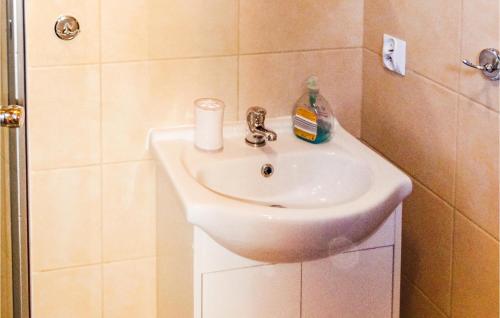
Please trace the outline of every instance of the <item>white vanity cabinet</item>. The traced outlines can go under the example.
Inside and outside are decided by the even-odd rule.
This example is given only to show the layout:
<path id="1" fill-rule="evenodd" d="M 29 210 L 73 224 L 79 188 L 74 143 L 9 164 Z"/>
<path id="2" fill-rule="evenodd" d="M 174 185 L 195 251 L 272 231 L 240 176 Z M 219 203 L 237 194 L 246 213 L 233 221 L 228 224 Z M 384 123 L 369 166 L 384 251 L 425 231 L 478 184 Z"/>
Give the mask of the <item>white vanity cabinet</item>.
<path id="1" fill-rule="evenodd" d="M 334 317 L 349 318 L 375 318 L 392 317 L 393 267 L 393 246 L 359 251 L 354 251 L 315 261 L 302 263 L 254 266 L 240 269 L 203 274 L 202 293 L 202 318 L 330 318 Z"/>
<path id="2" fill-rule="evenodd" d="M 257 266 L 234 270 L 204 274 L 202 288 L 202 318 L 257 318 L 300 318 L 301 288 L 301 263 L 283 264 Z"/>
<path id="3" fill-rule="evenodd" d="M 393 246 L 345 253 L 328 258 L 303 264 L 302 281 L 302 318 L 330 318 L 334 317 L 349 318 L 376 318 L 391 317 L 392 311 L 393 269 Z"/>
<path id="4" fill-rule="evenodd" d="M 268 264 L 241 257 L 220 245 L 201 229 L 188 223 L 183 213 L 181 202 L 167 195 L 158 196 L 157 240 L 158 318 L 333 318 L 399 318 L 401 227 L 401 206 L 368 238 L 345 252 L 321 259 L 299 263 Z M 162 173 L 159 173 L 158 191 L 175 195 L 175 190 Z"/>

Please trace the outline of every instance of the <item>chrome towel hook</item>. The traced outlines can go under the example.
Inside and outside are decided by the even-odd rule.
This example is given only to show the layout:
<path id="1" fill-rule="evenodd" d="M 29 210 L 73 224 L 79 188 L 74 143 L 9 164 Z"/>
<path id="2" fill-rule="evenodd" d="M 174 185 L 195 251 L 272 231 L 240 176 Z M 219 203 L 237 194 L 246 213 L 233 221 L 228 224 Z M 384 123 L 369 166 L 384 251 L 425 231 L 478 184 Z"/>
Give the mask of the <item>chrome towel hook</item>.
<path id="1" fill-rule="evenodd" d="M 493 81 L 497 81 L 500 80 L 500 53 L 497 49 L 489 48 L 484 50 L 480 53 L 479 60 L 479 65 L 477 65 L 472 62 L 468 60 L 462 60 L 463 63 L 468 66 L 476 69 L 482 71 L 485 77 Z"/>

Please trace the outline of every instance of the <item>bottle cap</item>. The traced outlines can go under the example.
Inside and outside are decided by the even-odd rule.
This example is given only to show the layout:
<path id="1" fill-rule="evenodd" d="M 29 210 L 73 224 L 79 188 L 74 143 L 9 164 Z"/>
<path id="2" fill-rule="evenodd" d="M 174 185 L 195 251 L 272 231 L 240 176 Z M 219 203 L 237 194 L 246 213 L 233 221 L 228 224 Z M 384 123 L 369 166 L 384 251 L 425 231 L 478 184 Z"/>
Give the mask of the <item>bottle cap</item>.
<path id="1" fill-rule="evenodd" d="M 307 80 L 307 86 L 309 90 L 319 91 L 318 78 L 317 76 L 310 76 Z"/>

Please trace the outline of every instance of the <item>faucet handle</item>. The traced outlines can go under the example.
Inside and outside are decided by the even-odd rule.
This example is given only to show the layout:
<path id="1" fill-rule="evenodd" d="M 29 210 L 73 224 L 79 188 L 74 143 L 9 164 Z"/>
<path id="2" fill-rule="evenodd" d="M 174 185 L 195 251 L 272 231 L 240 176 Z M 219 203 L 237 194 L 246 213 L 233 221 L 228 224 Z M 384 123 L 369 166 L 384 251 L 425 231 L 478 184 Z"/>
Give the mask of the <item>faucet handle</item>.
<path id="1" fill-rule="evenodd" d="M 249 126 L 253 126 L 254 127 L 258 126 L 262 126 L 264 123 L 267 112 L 264 108 L 256 106 L 252 107 L 250 107 L 247 111 L 247 122 Z"/>

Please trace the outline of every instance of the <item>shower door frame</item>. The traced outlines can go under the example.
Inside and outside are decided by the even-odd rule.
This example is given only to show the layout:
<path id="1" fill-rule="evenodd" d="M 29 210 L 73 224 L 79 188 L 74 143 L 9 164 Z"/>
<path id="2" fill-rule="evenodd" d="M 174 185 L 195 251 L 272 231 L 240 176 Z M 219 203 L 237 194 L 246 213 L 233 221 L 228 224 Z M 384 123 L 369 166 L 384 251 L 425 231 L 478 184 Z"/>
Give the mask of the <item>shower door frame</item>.
<path id="1" fill-rule="evenodd" d="M 25 19 L 24 0 L 6 0 L 7 39 L 8 99 L 9 104 L 23 106 L 25 110 L 25 122 L 22 127 L 15 129 L 8 129 L 9 193 L 11 224 L 12 259 L 12 278 L 13 318 L 30 318 L 30 310 L 29 246 L 28 213 L 27 139 L 26 82 L 25 41 Z"/>

